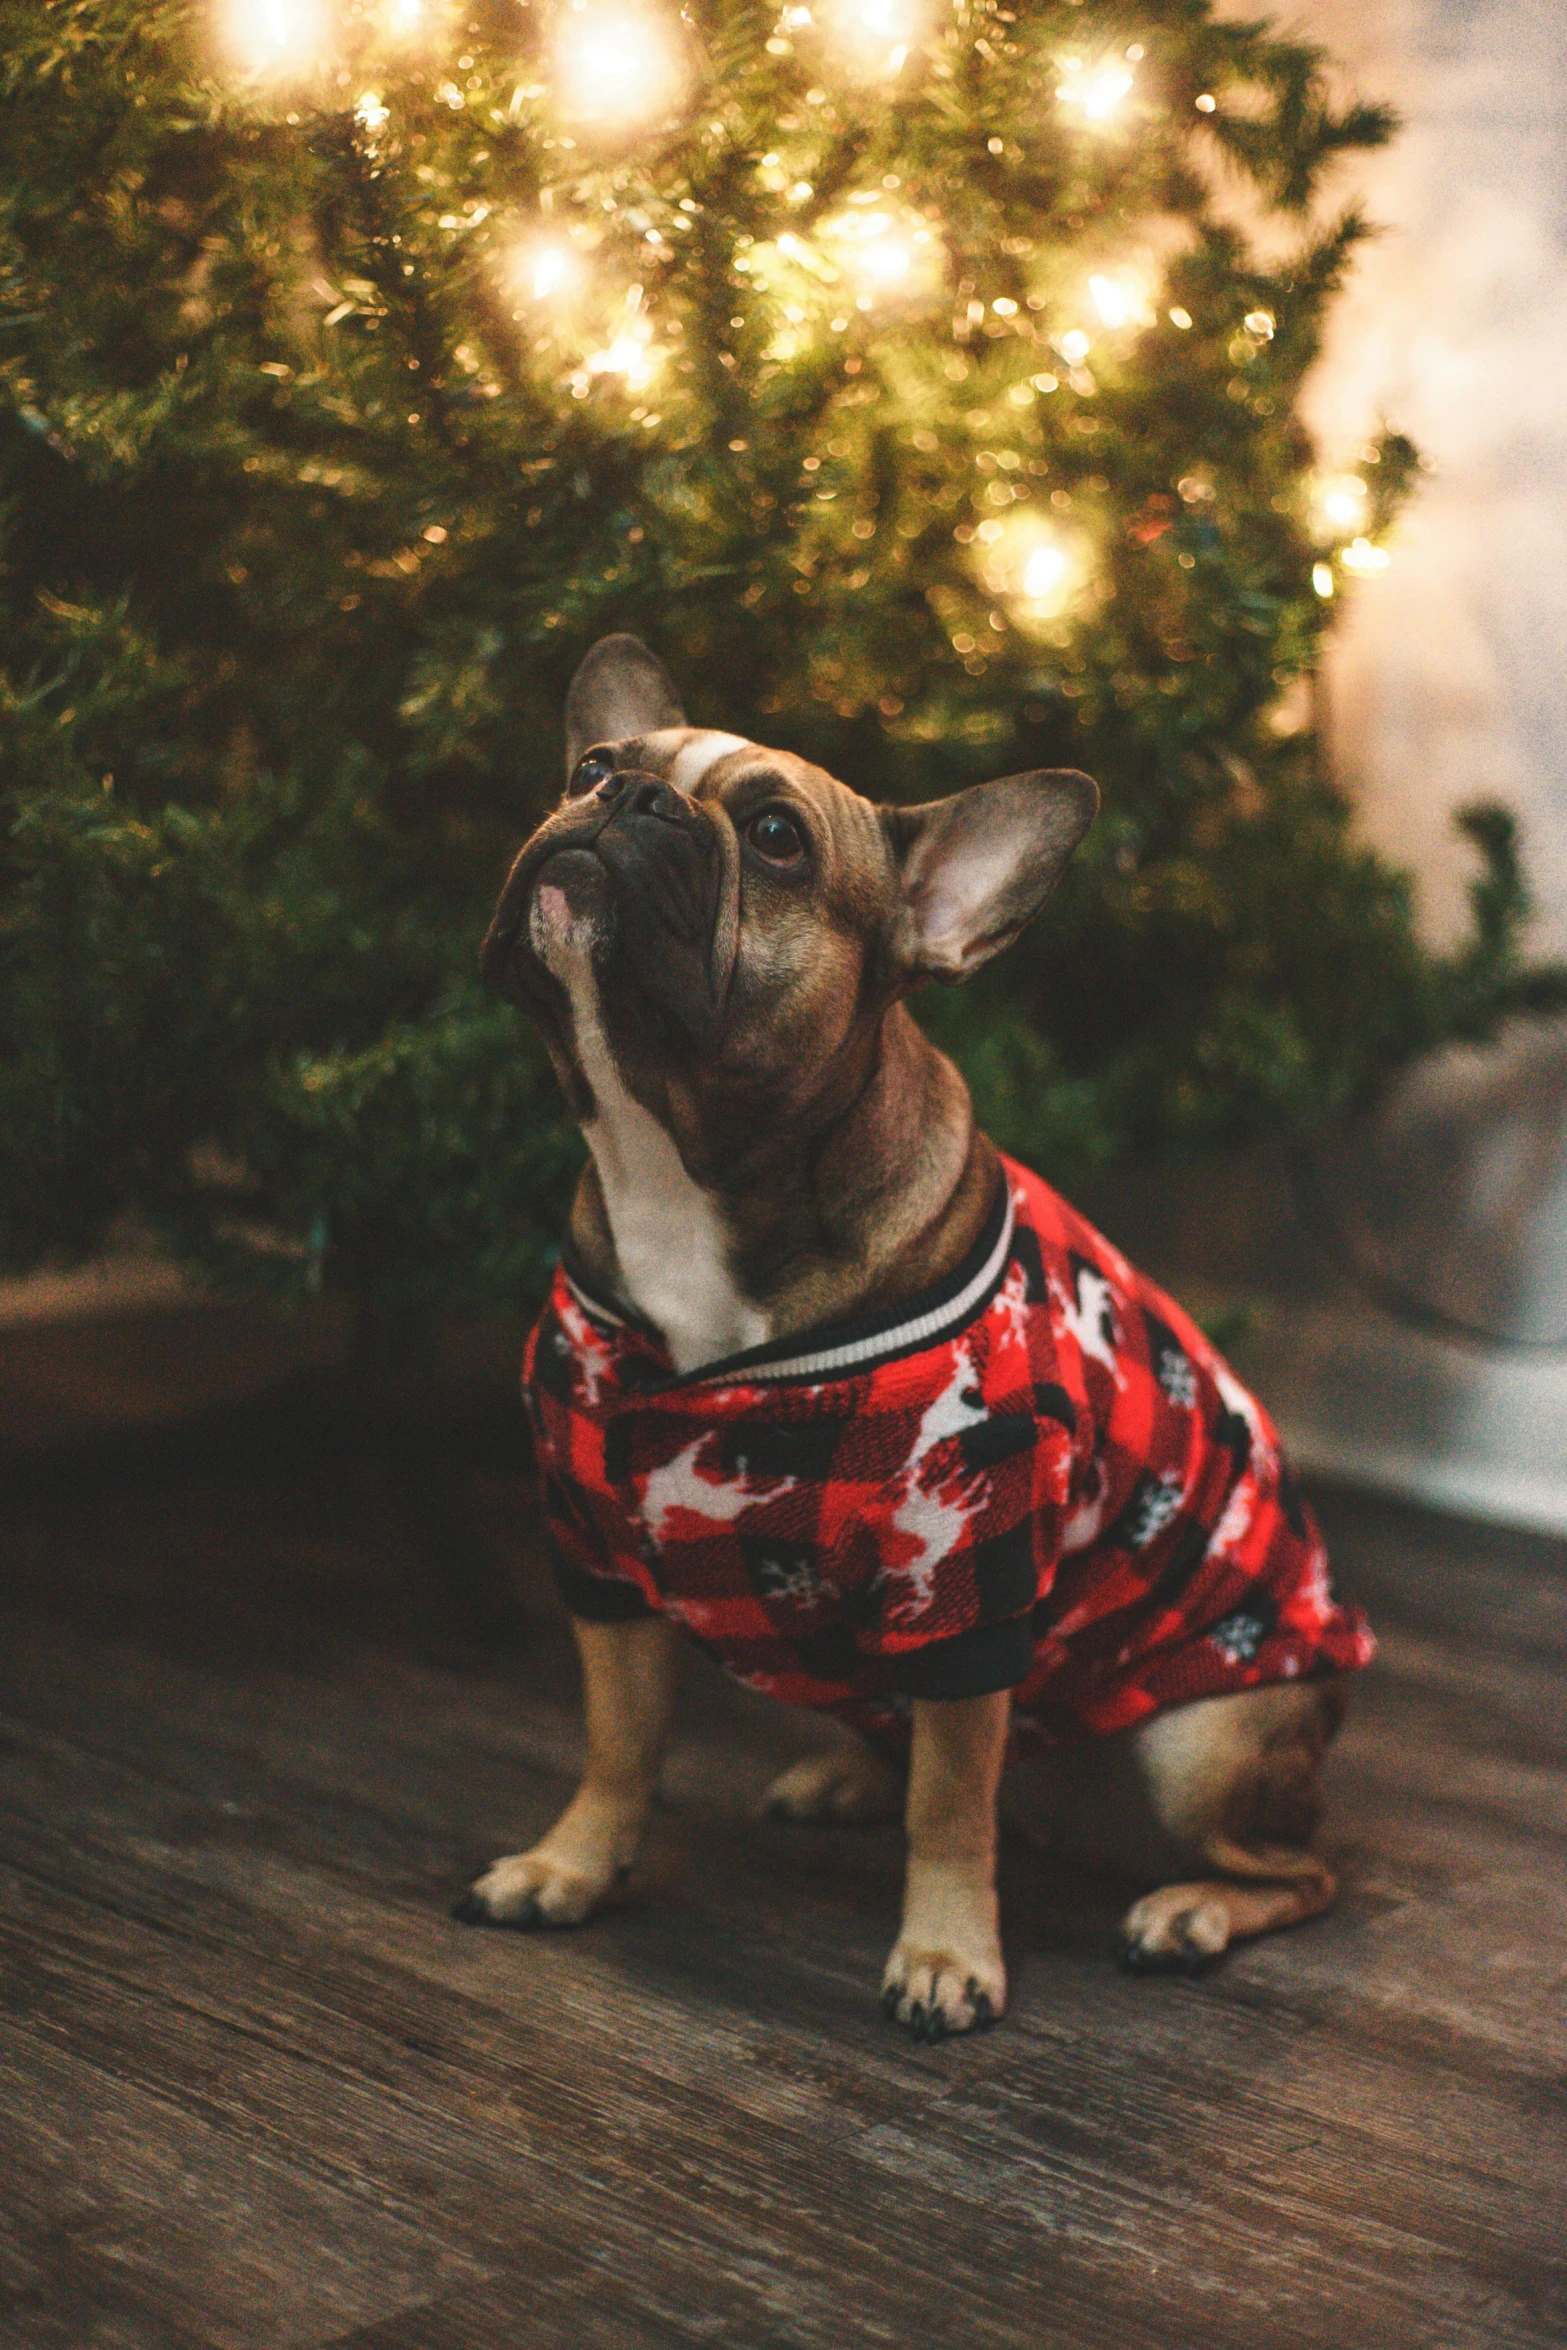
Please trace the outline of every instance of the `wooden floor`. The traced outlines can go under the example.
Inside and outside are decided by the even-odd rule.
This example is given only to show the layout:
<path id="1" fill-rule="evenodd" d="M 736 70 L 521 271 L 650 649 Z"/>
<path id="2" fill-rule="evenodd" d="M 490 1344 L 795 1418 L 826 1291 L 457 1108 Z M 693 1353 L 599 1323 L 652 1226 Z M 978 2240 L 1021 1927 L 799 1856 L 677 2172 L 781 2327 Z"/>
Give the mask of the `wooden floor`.
<path id="1" fill-rule="evenodd" d="M 1337 1495 L 1323 1498 L 1343 1585 L 1373 1606 L 1385 1647 L 1334 1763 L 1331 1837 L 1348 1890 L 1330 1919 L 1242 1952 L 1201 1983 L 1123 1979 L 1111 1963 L 1117 1896 L 1008 1852 L 1006 1913 L 1015 2002 L 1004 2028 L 975 2041 L 916 2047 L 878 2017 L 874 1991 L 896 1919 L 896 1833 L 795 1831 L 746 1816 L 769 1773 L 816 1734 L 697 1673 L 653 1854 L 615 1916 L 555 1940 L 464 1931 L 445 1912 L 472 1869 L 541 1830 L 567 1791 L 576 1744 L 573 1676 L 557 1622 L 509 1654 L 466 1634 L 368 1464 L 215 1459 L 148 1481 L 75 1475 L 27 1489 L 0 1513 L 0 2345 L 14 2350 L 272 2350 L 334 2342 L 366 2350 L 796 2349 L 1559 2350 L 1565 2340 L 1562 1984 L 1567 1963 L 1567 1550 Z M 500 1541 L 520 1499 L 497 1483 L 484 1496 Z"/>

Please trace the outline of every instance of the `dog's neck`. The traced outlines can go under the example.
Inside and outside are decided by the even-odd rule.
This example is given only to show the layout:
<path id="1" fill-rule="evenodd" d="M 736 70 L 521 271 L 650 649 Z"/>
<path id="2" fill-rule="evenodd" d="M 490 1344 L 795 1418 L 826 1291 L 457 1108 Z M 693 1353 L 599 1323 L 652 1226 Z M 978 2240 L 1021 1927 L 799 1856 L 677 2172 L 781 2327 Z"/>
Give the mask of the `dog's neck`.
<path id="1" fill-rule="evenodd" d="M 704 1152 L 704 1181 L 692 1176 L 673 1130 L 628 1091 L 606 1039 L 592 974 L 585 961 L 568 979 L 577 1063 L 594 1099 L 583 1129 L 592 1152 L 573 1206 L 572 1239 L 591 1276 L 659 1330 L 682 1374 L 765 1341 L 913 1296 L 960 1261 L 983 1224 L 997 1180 L 994 1147 L 975 1129 L 965 1083 L 899 1004 L 888 1010 L 817 1115 L 793 1129 L 742 1115 L 721 1148 Z"/>

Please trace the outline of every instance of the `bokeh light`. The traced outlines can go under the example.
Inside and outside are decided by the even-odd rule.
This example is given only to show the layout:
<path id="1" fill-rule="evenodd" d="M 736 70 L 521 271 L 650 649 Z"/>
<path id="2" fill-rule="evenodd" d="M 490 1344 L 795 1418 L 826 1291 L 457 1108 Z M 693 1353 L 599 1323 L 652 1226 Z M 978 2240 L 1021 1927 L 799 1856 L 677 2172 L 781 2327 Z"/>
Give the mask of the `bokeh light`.
<path id="1" fill-rule="evenodd" d="M 220 19 L 220 38 L 231 59 L 244 71 L 260 76 L 297 76 L 309 73 L 324 61 L 328 45 L 328 26 L 322 0 L 226 0 Z"/>
<path id="2" fill-rule="evenodd" d="M 821 25 L 838 60 L 859 74 L 890 78 L 901 72 L 911 49 L 926 29 L 927 11 L 923 0 L 827 0 L 819 12 Z"/>
<path id="3" fill-rule="evenodd" d="M 579 0 L 559 17 L 554 46 L 555 93 L 564 112 L 573 119 L 613 126 L 630 125 L 666 113 L 679 99 L 685 75 L 673 30 L 649 8 L 589 4 L 589 0 Z"/>
<path id="4" fill-rule="evenodd" d="M 1020 512 L 997 522 L 980 526 L 973 555 L 981 586 L 1004 605 L 1012 624 L 1024 632 L 1046 629 L 1072 611 L 1089 585 L 1092 569 L 1091 551 L 1084 537 L 1032 512 Z"/>
<path id="5" fill-rule="evenodd" d="M 1099 126 L 1107 125 L 1117 116 L 1135 84 L 1132 63 L 1124 59 L 1106 59 L 1092 63 L 1073 55 L 1061 59 L 1062 81 L 1056 86 L 1056 99 L 1078 111 L 1086 122 Z"/>

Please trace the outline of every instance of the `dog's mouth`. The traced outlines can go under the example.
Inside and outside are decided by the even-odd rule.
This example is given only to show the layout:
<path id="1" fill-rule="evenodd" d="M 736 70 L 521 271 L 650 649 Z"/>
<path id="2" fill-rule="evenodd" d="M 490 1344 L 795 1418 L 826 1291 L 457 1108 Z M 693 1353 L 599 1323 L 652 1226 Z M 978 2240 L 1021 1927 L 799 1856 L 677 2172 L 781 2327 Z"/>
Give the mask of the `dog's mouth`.
<path id="1" fill-rule="evenodd" d="M 576 808 L 548 821 L 518 855 L 480 953 L 484 983 L 516 1002 L 537 1001 L 541 974 L 556 976 L 563 957 L 585 954 L 599 966 L 613 953 L 640 992 L 710 1033 L 727 1005 L 738 945 L 739 859 L 731 827 L 651 778 L 626 778 L 640 788 L 604 794 L 586 823 Z"/>

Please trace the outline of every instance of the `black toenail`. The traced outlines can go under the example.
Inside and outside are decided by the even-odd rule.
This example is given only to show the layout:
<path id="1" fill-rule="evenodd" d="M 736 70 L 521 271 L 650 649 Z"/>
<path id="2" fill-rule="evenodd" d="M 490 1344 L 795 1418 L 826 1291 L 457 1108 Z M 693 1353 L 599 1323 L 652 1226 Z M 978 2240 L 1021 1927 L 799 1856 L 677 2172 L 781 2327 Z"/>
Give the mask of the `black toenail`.
<path id="1" fill-rule="evenodd" d="M 989 1996 L 981 1989 L 971 1987 L 971 1994 L 976 2024 L 981 2028 L 989 2027 L 995 2020 L 995 2009 Z"/>
<path id="2" fill-rule="evenodd" d="M 470 1888 L 450 1904 L 449 1914 L 454 1920 L 468 1925 L 483 1926 L 495 1923 L 486 1903 L 474 1888 Z"/>
<path id="3" fill-rule="evenodd" d="M 896 2020 L 901 1994 L 897 1986 L 889 1985 L 882 1990 L 879 2003 L 882 2016 L 889 2020 Z"/>

